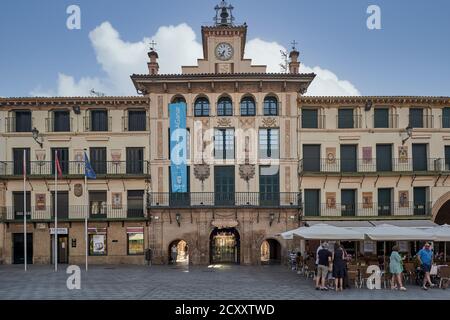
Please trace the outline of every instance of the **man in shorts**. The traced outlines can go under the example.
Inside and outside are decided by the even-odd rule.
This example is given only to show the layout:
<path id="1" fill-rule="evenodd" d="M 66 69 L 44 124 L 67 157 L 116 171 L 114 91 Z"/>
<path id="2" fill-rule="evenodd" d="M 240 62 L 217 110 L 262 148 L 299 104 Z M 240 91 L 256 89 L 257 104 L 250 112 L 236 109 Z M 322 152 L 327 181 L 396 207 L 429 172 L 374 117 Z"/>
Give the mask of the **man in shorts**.
<path id="1" fill-rule="evenodd" d="M 328 290 L 327 286 L 326 285 L 326 280 L 331 259 L 332 253 L 328 250 L 328 246 L 327 242 L 322 244 L 322 249 L 319 250 L 317 254 L 317 260 L 318 264 L 317 268 L 316 285 L 316 290 Z"/>
<path id="2" fill-rule="evenodd" d="M 431 281 L 430 273 L 432 264 L 433 256 L 433 252 L 431 249 L 431 245 L 428 241 L 423 248 L 419 251 L 417 255 L 421 268 L 424 273 L 424 279 L 422 288 L 425 290 L 429 290 L 428 289 L 427 285 L 426 287 L 427 281 L 430 285 L 430 287 L 433 287 L 434 285 Z"/>

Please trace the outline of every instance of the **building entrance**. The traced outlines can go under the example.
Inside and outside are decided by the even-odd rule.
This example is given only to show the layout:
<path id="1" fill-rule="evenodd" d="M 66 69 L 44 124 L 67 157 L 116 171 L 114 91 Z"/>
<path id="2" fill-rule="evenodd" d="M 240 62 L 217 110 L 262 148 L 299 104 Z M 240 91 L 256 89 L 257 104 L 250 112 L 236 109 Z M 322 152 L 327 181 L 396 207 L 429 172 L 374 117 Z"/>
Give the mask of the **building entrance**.
<path id="1" fill-rule="evenodd" d="M 221 229 L 215 228 L 212 232 L 210 238 L 210 260 L 211 264 L 229 263 L 236 264 L 240 264 L 240 237 L 238 232 L 235 228 L 231 228 Z"/>

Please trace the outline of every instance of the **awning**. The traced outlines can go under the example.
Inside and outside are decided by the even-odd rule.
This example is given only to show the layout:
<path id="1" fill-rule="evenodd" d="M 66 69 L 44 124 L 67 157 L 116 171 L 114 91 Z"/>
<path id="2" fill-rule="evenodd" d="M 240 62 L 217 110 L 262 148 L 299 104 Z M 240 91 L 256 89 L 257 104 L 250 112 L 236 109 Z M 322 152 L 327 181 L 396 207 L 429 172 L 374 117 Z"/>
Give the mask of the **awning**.
<path id="1" fill-rule="evenodd" d="M 371 222 L 362 220 L 351 220 L 345 221 L 347 220 L 341 221 L 325 221 L 327 222 L 321 221 L 309 221 L 309 220 L 305 222 L 310 226 L 314 226 L 314 225 L 326 223 L 326 224 L 331 225 L 337 227 L 346 227 L 344 228 L 351 227 L 372 227 L 374 226 Z"/>
<path id="2" fill-rule="evenodd" d="M 322 223 L 323 224 L 316 224 L 312 226 L 308 227 L 302 227 L 280 234 L 284 239 L 288 239 L 292 236 L 298 236 L 304 239 L 315 240 L 364 240 L 365 237 L 363 233 L 345 228 Z"/>
<path id="3" fill-rule="evenodd" d="M 369 222 L 376 226 L 378 225 L 387 224 L 399 227 L 403 227 L 422 228 L 431 228 L 439 226 L 431 220 L 377 220 L 375 221 L 371 221 Z"/>
<path id="4" fill-rule="evenodd" d="M 363 232 L 372 240 L 379 241 L 397 241 L 408 240 L 412 241 L 419 240 L 433 240 L 434 238 L 431 234 L 424 231 L 418 228 L 404 227 L 395 226 L 390 224 L 380 224 L 375 227 L 369 228 Z"/>
<path id="5" fill-rule="evenodd" d="M 444 224 L 444 225 L 431 228 L 427 229 L 422 229 L 426 232 L 432 235 L 433 236 L 435 241 L 450 241 L 450 225 Z"/>

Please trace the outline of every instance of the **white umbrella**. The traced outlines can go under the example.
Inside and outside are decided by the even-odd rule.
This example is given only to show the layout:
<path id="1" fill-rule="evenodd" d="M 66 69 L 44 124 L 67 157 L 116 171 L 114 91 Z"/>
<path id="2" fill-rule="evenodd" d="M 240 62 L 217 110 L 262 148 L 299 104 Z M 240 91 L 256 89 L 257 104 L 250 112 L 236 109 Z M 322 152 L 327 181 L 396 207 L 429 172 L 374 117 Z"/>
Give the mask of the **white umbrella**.
<path id="1" fill-rule="evenodd" d="M 424 231 L 428 233 L 433 237 L 435 241 L 441 241 L 445 242 L 446 241 L 450 241 L 450 225 L 444 224 L 445 225 L 437 226 L 432 228 L 424 229 Z"/>
<path id="2" fill-rule="evenodd" d="M 281 234 L 282 237 L 293 237 L 293 235 L 299 236 L 304 239 L 317 240 L 364 240 L 365 237 L 363 233 L 346 228 L 342 227 L 336 227 L 331 225 L 325 224 L 316 224 L 310 227 L 301 227 Z"/>
<path id="3" fill-rule="evenodd" d="M 378 241 L 398 241 L 407 240 L 411 241 L 422 240 L 434 240 L 434 236 L 427 232 L 419 229 L 407 227 L 399 227 L 392 225 L 387 224 L 383 224 L 372 228 L 365 228 L 365 232 L 370 239 Z"/>

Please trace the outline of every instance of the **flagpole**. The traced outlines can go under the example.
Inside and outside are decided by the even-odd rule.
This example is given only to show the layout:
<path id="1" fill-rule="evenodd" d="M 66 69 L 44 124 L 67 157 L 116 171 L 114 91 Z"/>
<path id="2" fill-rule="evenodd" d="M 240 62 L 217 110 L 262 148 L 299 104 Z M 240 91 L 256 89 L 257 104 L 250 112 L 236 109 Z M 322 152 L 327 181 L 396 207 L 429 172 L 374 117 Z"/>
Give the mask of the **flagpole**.
<path id="1" fill-rule="evenodd" d="M 58 189 L 57 184 L 58 164 L 59 164 L 57 150 L 55 150 L 55 161 L 54 165 L 55 183 L 55 195 L 54 204 L 55 208 L 54 213 L 55 217 L 53 218 L 55 219 L 54 226 L 54 253 L 55 273 L 57 270 L 57 266 L 58 262 L 57 257 L 57 240 L 58 236 L 57 221 L 57 214 L 58 210 L 57 201 L 57 193 Z"/>
<path id="2" fill-rule="evenodd" d="M 87 179 L 86 166 L 87 162 L 86 155 L 86 150 L 88 149 L 84 149 L 85 165 L 85 181 L 84 185 L 85 205 L 85 268 L 87 272 L 88 270 L 88 218 L 89 208 L 87 190 Z"/>
<path id="3" fill-rule="evenodd" d="M 27 212 L 26 208 L 27 204 L 26 197 L 26 149 L 24 149 L 23 156 L 23 198 L 24 198 L 23 202 L 24 210 L 23 208 L 24 220 L 23 230 L 24 234 L 24 270 L 27 271 L 27 229 L 26 222 L 27 224 L 26 216 Z"/>

